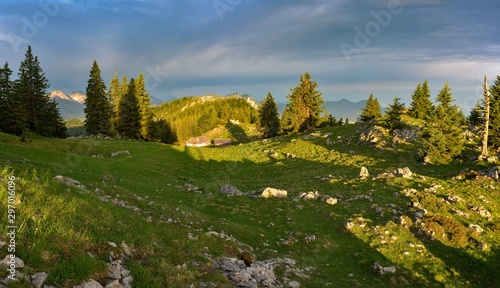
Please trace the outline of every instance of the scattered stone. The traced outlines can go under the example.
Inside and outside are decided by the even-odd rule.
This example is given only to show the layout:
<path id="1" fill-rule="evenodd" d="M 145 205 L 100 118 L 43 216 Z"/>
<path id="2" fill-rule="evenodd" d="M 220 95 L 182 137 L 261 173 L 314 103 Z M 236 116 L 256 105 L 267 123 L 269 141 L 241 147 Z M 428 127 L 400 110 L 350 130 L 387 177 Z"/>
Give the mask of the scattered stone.
<path id="1" fill-rule="evenodd" d="M 78 285 L 74 285 L 73 288 L 103 288 L 103 286 L 98 282 L 92 279 L 89 280 Z"/>
<path id="2" fill-rule="evenodd" d="M 126 151 L 119 151 L 113 152 L 110 154 L 110 158 L 113 158 L 121 154 L 131 155 L 130 154 L 128 150 L 124 150 Z"/>
<path id="3" fill-rule="evenodd" d="M 118 279 L 114 279 L 116 280 L 108 281 L 105 287 L 103 288 L 123 288 L 124 286 L 120 283 Z"/>
<path id="4" fill-rule="evenodd" d="M 487 176 L 493 178 L 493 179 L 498 181 L 499 179 L 500 170 L 500 166 L 496 166 L 491 168 L 487 171 Z"/>
<path id="5" fill-rule="evenodd" d="M 448 196 L 447 196 L 445 200 L 449 203 L 451 204 L 455 204 L 463 200 L 463 199 L 458 196 L 452 195 Z"/>
<path id="6" fill-rule="evenodd" d="M 61 176 L 63 175 L 59 175 L 52 178 L 56 181 L 62 184 L 67 186 L 71 186 L 76 187 L 81 189 L 85 189 L 85 186 L 78 181 L 73 179 L 69 177 Z"/>
<path id="7" fill-rule="evenodd" d="M 301 193 L 298 198 L 300 199 L 307 200 L 314 200 L 318 199 L 320 195 L 318 191 L 313 192 L 312 191 L 305 193 Z"/>
<path id="8" fill-rule="evenodd" d="M 263 189 L 261 194 L 260 195 L 261 198 L 286 198 L 287 196 L 287 191 L 269 187 L 268 187 L 264 189 Z"/>
<path id="9" fill-rule="evenodd" d="M 396 144 L 405 143 L 415 143 L 418 138 L 418 132 L 421 130 L 417 127 L 412 128 L 396 129 L 392 131 L 393 137 L 392 142 Z"/>
<path id="10" fill-rule="evenodd" d="M 329 205 L 333 205 L 337 204 L 338 200 L 339 199 L 335 198 L 331 197 L 333 198 L 327 198 L 325 202 L 327 202 L 325 203 Z"/>
<path id="11" fill-rule="evenodd" d="M 315 241 L 316 240 L 315 235 L 309 235 L 305 236 L 304 240 L 306 243 L 310 243 Z"/>
<path id="12" fill-rule="evenodd" d="M 17 257 L 13 258 L 11 258 L 12 253 L 8 255 L 6 255 L 4 259 L 0 262 L 0 266 L 11 267 L 12 263 L 13 265 L 14 263 L 15 269 L 20 269 L 24 268 L 25 265 L 23 260 Z"/>
<path id="13" fill-rule="evenodd" d="M 44 272 L 39 272 L 32 275 L 31 276 L 31 282 L 36 288 L 40 288 L 43 287 L 44 283 L 46 280 L 48 276 L 48 274 Z"/>
<path id="14" fill-rule="evenodd" d="M 372 265 L 372 269 L 373 269 L 377 272 L 382 275 L 388 273 L 392 273 L 393 275 L 396 271 L 396 267 L 394 266 L 384 267 L 378 263 L 376 262 Z"/>
<path id="15" fill-rule="evenodd" d="M 490 211 L 481 206 L 480 207 L 472 205 L 469 205 L 469 210 L 470 210 L 476 214 L 477 214 L 488 219 L 488 221 L 492 219 L 493 217 Z"/>
<path id="16" fill-rule="evenodd" d="M 347 221 L 344 223 L 344 227 L 349 230 L 353 228 L 355 224 L 353 222 Z"/>
<path id="17" fill-rule="evenodd" d="M 474 229 L 477 233 L 480 233 L 484 231 L 483 228 L 478 225 L 474 224 L 472 224 L 472 223 L 468 225 L 468 228 Z"/>
<path id="18" fill-rule="evenodd" d="M 121 273 L 122 265 L 122 261 L 120 260 L 115 260 L 108 264 L 108 272 L 107 277 L 113 279 L 120 279 L 122 278 Z"/>
<path id="19" fill-rule="evenodd" d="M 361 167 L 359 174 L 359 178 L 364 179 L 370 176 L 370 175 L 367 168 L 363 166 L 364 167 Z"/>
<path id="20" fill-rule="evenodd" d="M 358 195 L 356 196 L 355 196 L 351 198 L 345 199 L 344 202 L 348 202 L 364 199 L 371 201 L 372 201 L 372 199 L 370 195 Z"/>
<path id="21" fill-rule="evenodd" d="M 290 275 L 294 275 L 301 278 L 309 278 L 304 271 L 295 267 L 295 260 L 287 258 L 278 258 L 261 261 L 256 261 L 247 267 L 243 261 L 235 258 L 230 258 L 227 257 L 214 260 L 214 266 L 223 272 L 234 285 L 234 287 L 283 287 L 281 283 L 288 283 L 288 287 L 300 287 L 300 283 L 293 281 L 289 281 L 287 277 Z M 275 274 L 274 271 L 277 267 L 284 267 L 284 278 L 281 282 Z M 307 271 L 311 271 L 310 267 Z"/>
<path id="22" fill-rule="evenodd" d="M 398 216 L 393 216 L 392 218 L 393 222 L 397 224 L 404 225 L 406 224 L 406 221 L 404 217 L 402 216 L 396 217 Z"/>
<path id="23" fill-rule="evenodd" d="M 183 191 L 187 192 L 191 192 L 202 193 L 202 192 L 198 186 L 187 183 L 183 186 L 178 187 Z"/>
<path id="24" fill-rule="evenodd" d="M 398 168 L 394 174 L 397 176 L 399 176 L 405 178 L 409 178 L 411 177 L 413 173 L 411 171 L 408 167 L 403 167 L 405 168 Z"/>
<path id="25" fill-rule="evenodd" d="M 230 184 L 225 184 L 225 185 L 221 187 L 221 193 L 230 196 L 241 196 L 243 193 L 238 189 Z"/>
<path id="26" fill-rule="evenodd" d="M 296 155 L 291 153 L 287 153 L 286 155 L 286 159 L 294 159 L 298 157 Z"/>
<path id="27" fill-rule="evenodd" d="M 468 219 L 471 216 L 467 213 L 465 213 L 457 209 L 451 209 L 452 213 L 453 211 L 457 216 Z"/>
<path id="28" fill-rule="evenodd" d="M 366 129 L 360 133 L 359 140 L 360 143 L 374 146 L 377 145 L 381 147 L 387 146 L 386 145 L 386 141 L 384 140 L 388 134 L 386 129 L 383 128 L 378 126 L 373 126 Z"/>
<path id="29" fill-rule="evenodd" d="M 415 220 L 423 218 L 424 215 L 420 212 L 415 212 L 413 215 L 415 219 Z"/>

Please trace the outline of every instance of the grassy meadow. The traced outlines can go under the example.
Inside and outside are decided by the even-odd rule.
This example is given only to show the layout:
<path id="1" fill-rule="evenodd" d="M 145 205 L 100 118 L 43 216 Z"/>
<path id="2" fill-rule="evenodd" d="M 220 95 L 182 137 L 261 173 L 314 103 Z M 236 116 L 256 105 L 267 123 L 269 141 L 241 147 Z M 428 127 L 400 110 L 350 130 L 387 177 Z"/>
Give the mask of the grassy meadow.
<path id="1" fill-rule="evenodd" d="M 29 270 L 49 272 L 48 284 L 68 288 L 89 278 L 104 281 L 110 248 L 108 241 L 119 243 L 123 241 L 135 250 L 133 258 L 124 263 L 134 278 L 133 287 L 199 287 L 200 282 L 214 282 L 220 287 L 233 287 L 215 268 L 209 258 L 237 256 L 242 249 L 254 254 L 257 260 L 284 257 L 295 259 L 298 267 L 307 271 L 306 275 L 288 275 L 304 287 L 500 287 L 500 184 L 491 179 L 479 178 L 452 179 L 463 169 L 484 170 L 492 166 L 465 160 L 448 165 L 424 165 L 419 162 L 415 147 L 411 143 L 392 145 L 382 149 L 358 144 L 357 124 L 325 128 L 315 132 L 255 141 L 227 147 L 184 147 L 150 142 L 107 139 L 49 139 L 30 137 L 24 143 L 14 136 L 0 133 L 0 215 L 7 220 L 7 177 L 16 176 L 17 256 L 24 260 Z M 289 191 L 287 199 L 266 199 L 242 196 L 230 197 L 220 194 L 220 187 L 228 183 L 250 195 L 267 186 Z M 331 206 L 320 200 L 291 201 L 301 193 L 311 191 L 339 198 L 339 203 Z M 411 177 L 373 177 L 406 166 L 415 174 Z M 61 174 L 81 182 L 85 189 L 62 185 L 51 178 Z M 396 266 L 396 273 L 380 275 L 370 267 L 376 262 L 384 266 Z M 429 212 L 419 221 L 415 221 L 412 202 L 417 202 Z M 206 231 L 227 232 L 237 240 L 225 240 L 207 235 Z M 470 206 L 482 206 L 494 216 L 489 219 L 474 213 Z M 362 166 L 367 167 L 372 177 L 360 179 L 358 174 Z M 452 195 L 462 198 L 455 205 L 443 200 Z M 0 240 L 7 241 L 7 226 L 1 225 Z M 197 185 L 199 191 L 185 191 L 186 184 Z M 393 218 L 402 215 L 406 223 L 398 225 Z M 110 153 L 125 150 L 130 152 L 110 158 Z M 483 232 L 468 228 L 469 223 L 479 225 Z M 460 217 L 453 210 L 470 214 L 469 218 Z M 11 287 L 25 287 L 26 283 L 12 283 Z M 344 228 L 347 221 L 354 224 L 351 229 Z M 487 244 L 483 250 L 477 247 L 480 242 Z M 3 246 L 0 257 L 8 255 Z M 287 158 L 287 152 L 296 155 L 293 159 Z M 0 277 L 5 277 L 6 271 L 1 269 Z M 404 193 L 412 187 L 413 193 Z M 433 185 L 437 188 L 425 191 Z"/>

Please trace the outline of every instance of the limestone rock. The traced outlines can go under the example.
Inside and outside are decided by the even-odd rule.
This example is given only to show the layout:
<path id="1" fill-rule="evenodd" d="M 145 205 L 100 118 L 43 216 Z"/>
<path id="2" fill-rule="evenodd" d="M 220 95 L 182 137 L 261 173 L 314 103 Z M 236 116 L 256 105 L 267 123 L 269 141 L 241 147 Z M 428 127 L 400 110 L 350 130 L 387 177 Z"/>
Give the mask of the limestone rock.
<path id="1" fill-rule="evenodd" d="M 417 127 L 413 128 L 396 129 L 392 131 L 393 137 L 392 142 L 396 144 L 403 143 L 413 143 L 419 138 L 418 133 L 420 129 Z"/>
<path id="2" fill-rule="evenodd" d="M 468 225 L 468 228 L 474 229 L 477 233 L 480 233 L 484 231 L 483 228 L 478 225 L 474 224 L 472 224 L 472 223 Z"/>
<path id="3" fill-rule="evenodd" d="M 399 176 L 405 178 L 409 178 L 411 177 L 413 173 L 411 171 L 408 167 L 403 167 L 405 168 L 398 168 L 395 173 L 396 176 Z"/>
<path id="4" fill-rule="evenodd" d="M 382 275 L 388 273 L 394 273 L 396 272 L 396 268 L 393 266 L 388 267 L 384 267 L 378 263 L 376 262 L 372 265 L 372 269 L 373 269 L 378 272 L 378 273 Z"/>
<path id="5" fill-rule="evenodd" d="M 262 198 L 286 198 L 287 196 L 287 191 L 269 187 L 266 187 L 262 192 L 260 196 Z"/>
<path id="6" fill-rule="evenodd" d="M 382 147 L 386 145 L 385 140 L 387 133 L 388 135 L 387 130 L 381 127 L 377 126 L 373 126 L 366 129 L 360 133 L 359 140 L 360 143 L 371 145 L 377 145 L 382 146 Z"/>
<path id="7" fill-rule="evenodd" d="M 52 178 L 56 181 L 62 184 L 67 186 L 71 186 L 76 187 L 81 189 L 85 189 L 85 186 L 78 181 L 69 177 L 61 176 L 63 175 L 59 175 Z"/>
<path id="8" fill-rule="evenodd" d="M 313 192 L 311 191 L 306 193 L 302 193 L 299 195 L 299 199 L 308 200 L 314 200 L 318 198 L 320 196 L 318 191 Z"/>
<path id="9" fill-rule="evenodd" d="M 89 280 L 81 284 L 73 286 L 73 288 L 103 288 L 103 286 L 98 282 L 92 279 Z"/>
<path id="10" fill-rule="evenodd" d="M 364 167 L 361 167 L 359 175 L 360 176 L 358 177 L 363 179 L 369 177 L 370 175 L 367 168 L 363 166 Z"/>
<path id="11" fill-rule="evenodd" d="M 121 154 L 131 155 L 130 154 L 128 150 L 124 150 L 126 151 L 119 151 L 113 152 L 110 154 L 110 158 L 113 158 Z"/>
<path id="12" fill-rule="evenodd" d="M 18 269 L 24 268 L 25 265 L 23 260 L 17 257 L 13 258 L 12 259 L 10 255 L 8 255 L 0 262 L 0 266 L 10 267 L 10 265 L 14 264 L 15 268 Z"/>
<path id="13" fill-rule="evenodd" d="M 32 275 L 31 276 L 31 283 L 37 288 L 41 288 L 46 280 L 48 276 L 48 274 L 44 272 L 40 272 Z"/>
<path id="14" fill-rule="evenodd" d="M 333 205 L 337 204 L 338 200 L 337 198 L 327 198 L 325 202 L 327 202 L 325 203 L 329 205 Z"/>
<path id="15" fill-rule="evenodd" d="M 229 184 L 225 184 L 225 185 L 221 187 L 221 193 L 230 196 L 240 196 L 243 194 L 240 190 L 233 186 Z"/>
<path id="16" fill-rule="evenodd" d="M 121 275 L 122 264 L 121 260 L 115 260 L 108 264 L 108 272 L 107 277 L 113 279 L 121 279 L 122 276 Z"/>
<path id="17" fill-rule="evenodd" d="M 106 288 L 123 288 L 124 286 L 120 283 L 118 279 L 114 279 L 116 280 L 109 281 L 105 287 Z"/>

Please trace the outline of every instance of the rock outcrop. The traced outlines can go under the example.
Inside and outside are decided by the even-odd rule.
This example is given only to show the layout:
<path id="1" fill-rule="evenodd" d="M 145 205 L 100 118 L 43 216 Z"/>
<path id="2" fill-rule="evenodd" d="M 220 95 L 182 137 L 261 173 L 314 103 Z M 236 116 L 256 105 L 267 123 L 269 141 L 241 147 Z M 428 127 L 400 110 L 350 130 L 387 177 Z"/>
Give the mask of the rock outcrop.
<path id="1" fill-rule="evenodd" d="M 268 187 L 264 189 L 263 189 L 260 195 L 261 198 L 287 198 L 287 191 L 269 187 Z"/>

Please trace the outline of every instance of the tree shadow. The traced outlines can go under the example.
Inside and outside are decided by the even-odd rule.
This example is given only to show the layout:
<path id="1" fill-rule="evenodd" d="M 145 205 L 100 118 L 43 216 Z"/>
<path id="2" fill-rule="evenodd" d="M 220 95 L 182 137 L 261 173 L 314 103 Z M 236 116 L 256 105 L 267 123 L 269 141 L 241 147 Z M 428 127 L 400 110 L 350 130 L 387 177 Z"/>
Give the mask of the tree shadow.
<path id="1" fill-rule="evenodd" d="M 447 271 L 455 275 L 454 279 L 459 279 L 465 282 L 466 287 L 500 287 L 500 248 L 493 245 L 488 253 L 482 253 L 484 258 L 480 259 L 472 256 L 465 251 L 479 247 L 457 248 L 446 245 L 437 239 L 431 240 L 420 232 L 418 228 L 412 228 L 411 230 L 415 237 L 421 239 L 427 249 L 433 256 L 438 258 L 446 264 Z M 476 245 L 479 243 L 471 242 L 470 245 Z M 432 270 L 427 272 L 432 275 Z M 469 241 L 478 241 L 474 240 L 469 239 Z"/>
<path id="2" fill-rule="evenodd" d="M 234 124 L 228 121 L 225 126 L 227 130 L 230 134 L 233 139 L 240 143 L 245 143 L 248 141 L 248 137 L 244 129 L 238 124 Z"/>

